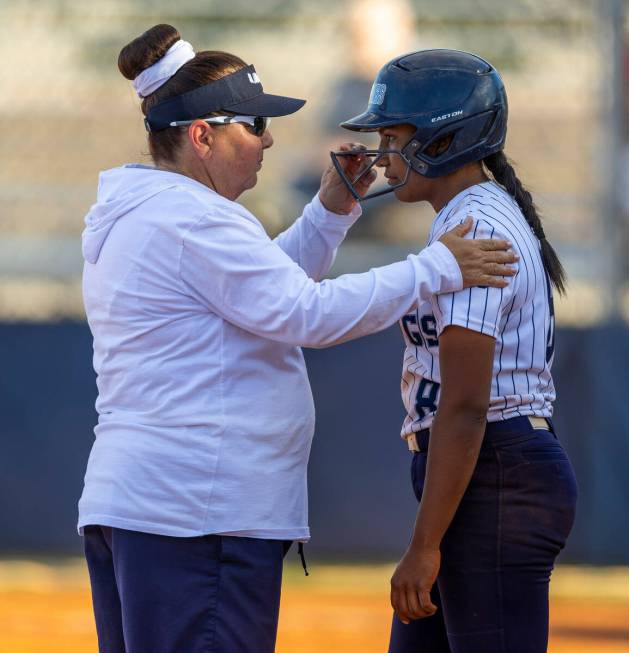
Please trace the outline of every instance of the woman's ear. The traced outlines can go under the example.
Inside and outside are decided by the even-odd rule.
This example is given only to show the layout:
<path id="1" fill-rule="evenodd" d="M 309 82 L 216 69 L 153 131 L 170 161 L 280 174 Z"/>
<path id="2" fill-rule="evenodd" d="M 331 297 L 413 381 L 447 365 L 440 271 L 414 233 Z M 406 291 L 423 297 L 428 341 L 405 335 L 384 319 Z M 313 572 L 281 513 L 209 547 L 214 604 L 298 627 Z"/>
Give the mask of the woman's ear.
<path id="1" fill-rule="evenodd" d="M 214 141 L 214 130 L 210 125 L 202 120 L 195 120 L 188 128 L 188 138 L 193 150 L 198 158 L 202 159 L 206 159 L 210 157 L 212 153 L 212 148 Z"/>

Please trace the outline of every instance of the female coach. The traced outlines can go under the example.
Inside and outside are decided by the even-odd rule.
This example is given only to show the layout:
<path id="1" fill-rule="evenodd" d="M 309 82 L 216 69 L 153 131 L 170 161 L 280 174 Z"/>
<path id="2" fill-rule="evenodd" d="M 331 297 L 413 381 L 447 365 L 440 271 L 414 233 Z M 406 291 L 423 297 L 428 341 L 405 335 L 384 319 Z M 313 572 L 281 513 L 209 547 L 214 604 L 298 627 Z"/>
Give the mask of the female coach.
<path id="1" fill-rule="evenodd" d="M 520 257 L 518 272 L 507 288 L 472 288 L 429 298 L 400 319 L 406 347 L 403 367 L 402 392 L 407 415 L 401 432 L 413 454 L 412 482 L 420 504 L 410 545 L 391 579 L 391 600 L 395 611 L 389 653 L 541 653 L 546 650 L 548 633 L 548 586 L 553 564 L 572 527 L 576 497 L 574 472 L 550 421 L 555 393 L 550 371 L 554 348 L 554 321 L 551 285 L 564 292 L 564 272 L 544 232 L 530 194 L 525 190 L 503 152 L 506 134 L 507 102 L 504 87 L 495 68 L 472 54 L 449 50 L 427 50 L 399 57 L 384 66 L 376 79 L 366 112 L 342 124 L 350 130 L 380 132 L 380 149 L 363 155 L 375 157 L 372 165 L 382 167 L 390 189 L 403 202 L 429 201 L 436 212 L 429 243 L 470 215 L 477 220 L 471 237 L 509 238 Z M 335 161 L 346 181 L 351 181 L 339 162 L 346 157 L 340 152 Z"/>
<path id="2" fill-rule="evenodd" d="M 500 242 L 477 245 L 451 234 L 445 240 L 459 259 L 463 278 L 451 253 L 441 242 L 396 264 L 332 281 L 319 281 L 330 267 L 337 247 L 360 211 L 333 169 L 324 174 L 320 192 L 295 224 L 272 242 L 257 219 L 235 200 L 255 184 L 265 151 L 273 144 L 267 117 L 287 115 L 302 107 L 304 101 L 266 94 L 253 67 L 225 52 L 194 52 L 173 27 L 159 24 L 133 41 L 120 52 L 119 67 L 140 94 L 154 167 L 131 165 L 101 173 L 97 201 L 88 214 L 83 239 L 85 308 L 94 339 L 94 366 L 97 373 L 99 419 L 78 510 L 91 582 L 101 652 L 151 653 L 210 651 L 229 653 L 268 653 L 274 649 L 283 557 L 292 540 L 308 540 L 306 470 L 315 414 L 300 346 L 324 347 L 382 329 L 414 308 L 419 298 L 477 283 L 503 287 L 505 280 L 485 275 L 509 272 L 502 263 L 515 261 Z M 360 157 L 348 160 L 351 173 L 360 165 Z"/>

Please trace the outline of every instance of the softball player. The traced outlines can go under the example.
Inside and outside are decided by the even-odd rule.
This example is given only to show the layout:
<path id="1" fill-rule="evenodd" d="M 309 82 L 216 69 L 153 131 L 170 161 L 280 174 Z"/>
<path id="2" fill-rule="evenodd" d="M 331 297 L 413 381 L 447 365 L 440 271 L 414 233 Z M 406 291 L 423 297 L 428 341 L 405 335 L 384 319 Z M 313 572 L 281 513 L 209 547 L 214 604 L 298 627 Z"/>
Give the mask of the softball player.
<path id="1" fill-rule="evenodd" d="M 461 271 L 447 246 L 440 242 L 402 262 L 334 280 L 323 280 L 344 237 L 361 212 L 331 166 L 323 176 L 320 192 L 291 227 L 271 241 L 258 219 L 235 200 L 255 184 L 266 151 L 273 145 L 267 117 L 289 115 L 304 105 L 302 100 L 265 93 L 255 69 L 228 52 L 195 52 L 171 25 L 158 25 L 124 47 L 118 65 L 140 95 L 154 166 L 128 165 L 101 173 L 97 201 L 87 216 L 83 236 L 85 309 L 94 339 L 94 366 L 97 373 L 99 418 L 79 507 L 79 524 L 89 568 L 100 650 L 107 653 L 172 653 L 202 651 L 221 653 L 272 653 L 275 643 L 283 557 L 292 541 L 308 540 L 306 470 L 314 425 L 314 409 L 301 346 L 325 347 L 387 327 L 434 293 L 459 289 L 473 281 L 504 287 L 504 280 L 483 274 L 488 265 L 497 275 L 507 270 L 496 262 L 513 262 L 513 254 L 491 251 L 452 235 L 445 239 L 459 254 Z M 360 156 L 348 161 L 350 170 L 360 165 Z M 504 249 L 506 244 L 496 241 L 483 246 Z"/>
<path id="2" fill-rule="evenodd" d="M 368 152 L 388 180 L 389 188 L 401 202 L 429 201 L 436 212 L 428 243 L 470 214 L 476 221 L 469 238 L 501 237 L 511 240 L 521 259 L 518 272 L 505 289 L 473 288 L 432 297 L 399 320 L 406 347 L 401 387 L 407 413 L 401 432 L 413 454 L 411 482 L 420 504 L 411 541 L 391 580 L 391 602 L 395 611 L 389 653 L 540 653 L 546 650 L 548 633 L 548 585 L 553 564 L 573 525 L 577 486 L 572 468 L 550 421 L 555 392 L 550 370 L 554 351 L 554 320 L 552 287 L 564 291 L 564 272 L 544 232 L 531 198 L 503 153 L 507 120 L 507 102 L 503 83 L 493 66 L 475 55 L 451 50 L 427 50 L 396 58 L 384 66 L 376 79 L 366 112 L 341 124 L 350 130 L 380 132 L 380 149 Z M 338 167 L 343 154 L 332 156 Z M 342 172 L 350 190 L 352 180 Z"/>

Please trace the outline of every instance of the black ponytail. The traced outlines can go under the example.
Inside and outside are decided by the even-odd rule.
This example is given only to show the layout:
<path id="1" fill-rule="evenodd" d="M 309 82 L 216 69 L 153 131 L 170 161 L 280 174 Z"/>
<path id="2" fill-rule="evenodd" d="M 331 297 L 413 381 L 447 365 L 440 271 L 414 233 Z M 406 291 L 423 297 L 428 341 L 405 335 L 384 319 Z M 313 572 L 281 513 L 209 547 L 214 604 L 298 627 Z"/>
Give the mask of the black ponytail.
<path id="1" fill-rule="evenodd" d="M 515 171 L 503 151 L 499 151 L 483 159 L 483 162 L 497 183 L 503 186 L 507 191 L 517 202 L 525 218 L 541 245 L 541 254 L 544 267 L 547 272 L 552 283 L 561 295 L 565 295 L 566 277 L 564 269 L 554 249 L 546 238 L 541 221 L 531 195 L 518 178 Z"/>

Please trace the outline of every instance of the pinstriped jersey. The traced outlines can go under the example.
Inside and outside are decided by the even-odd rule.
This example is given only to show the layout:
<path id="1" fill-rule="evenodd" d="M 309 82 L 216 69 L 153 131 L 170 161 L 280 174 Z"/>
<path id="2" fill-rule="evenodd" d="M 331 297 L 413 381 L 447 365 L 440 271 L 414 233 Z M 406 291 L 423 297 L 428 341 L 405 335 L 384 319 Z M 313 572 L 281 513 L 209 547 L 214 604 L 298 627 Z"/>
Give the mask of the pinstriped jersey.
<path id="1" fill-rule="evenodd" d="M 406 345 L 401 386 L 403 400 L 407 413 L 402 429 L 402 437 L 429 427 L 437 409 L 440 393 L 439 336 L 448 325 L 456 325 L 492 336 L 496 339 L 489 409 L 487 419 L 491 422 L 527 415 L 551 417 L 555 392 L 550 370 L 554 351 L 554 315 L 552 294 L 548 276 L 542 264 L 540 244 L 528 224 L 515 200 L 498 184 L 490 181 L 467 188 L 451 199 L 436 216 L 428 240 L 429 245 L 469 216 L 474 218 L 474 226 L 467 238 L 501 238 L 509 240 L 520 257 L 517 273 L 505 289 L 476 287 L 449 294 L 436 295 L 402 318 L 400 325 Z"/>

